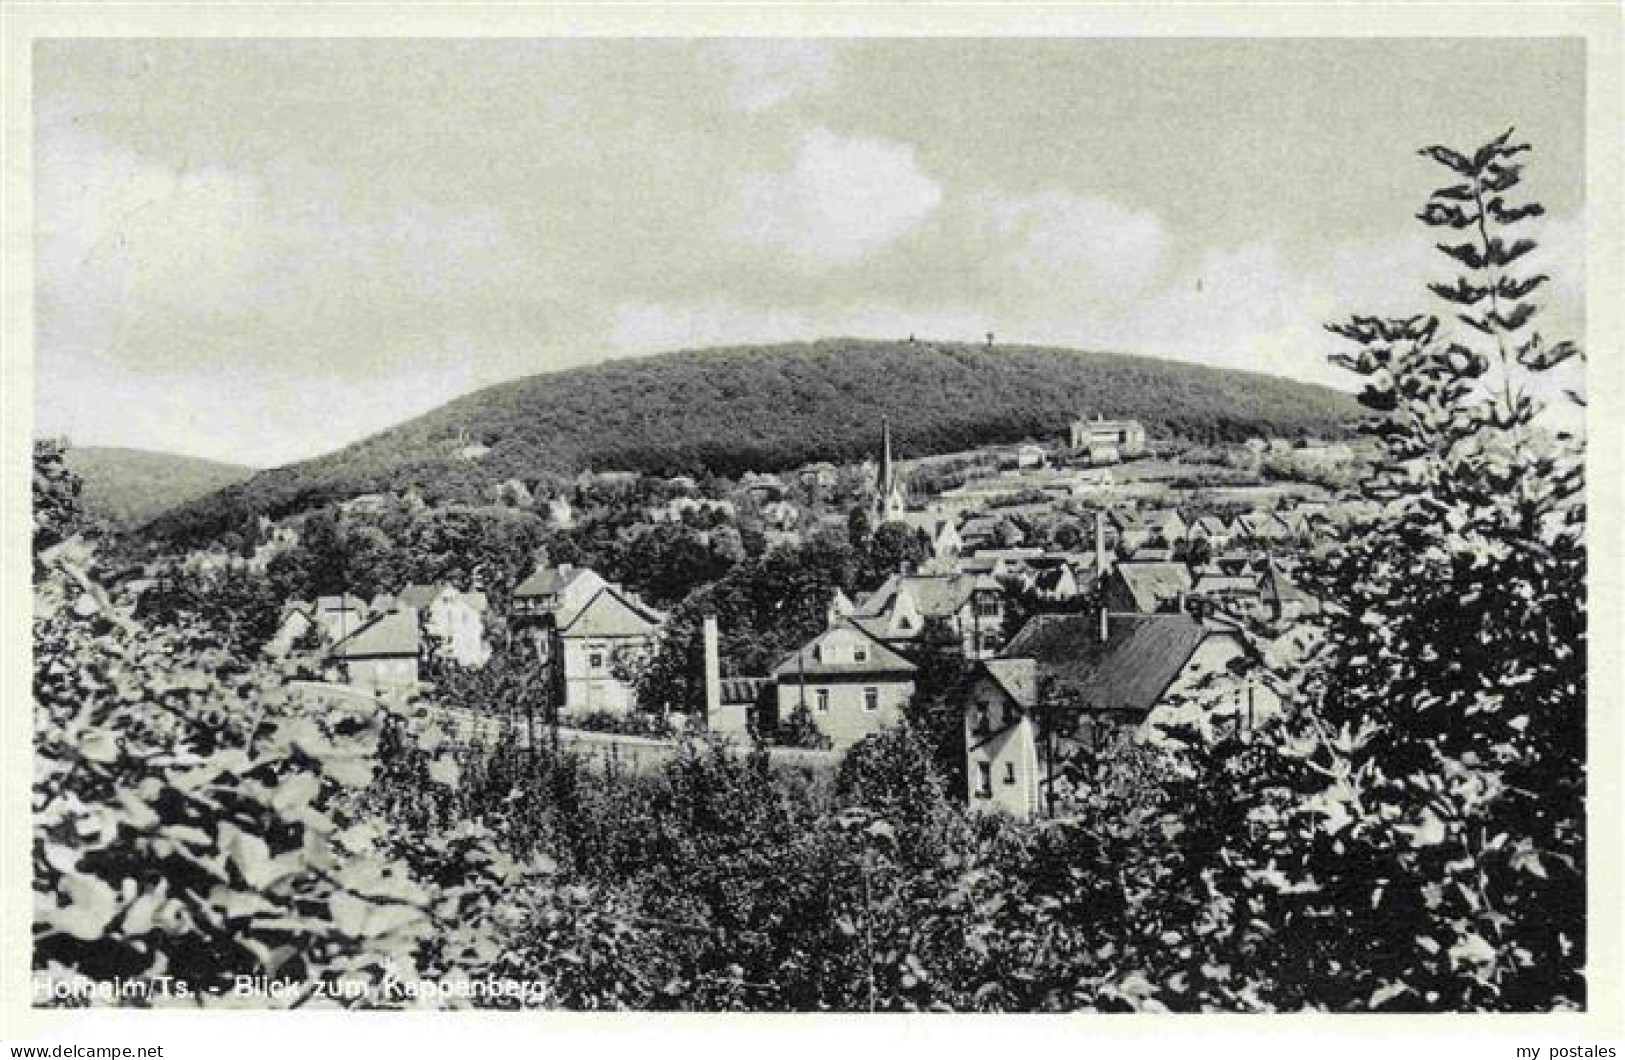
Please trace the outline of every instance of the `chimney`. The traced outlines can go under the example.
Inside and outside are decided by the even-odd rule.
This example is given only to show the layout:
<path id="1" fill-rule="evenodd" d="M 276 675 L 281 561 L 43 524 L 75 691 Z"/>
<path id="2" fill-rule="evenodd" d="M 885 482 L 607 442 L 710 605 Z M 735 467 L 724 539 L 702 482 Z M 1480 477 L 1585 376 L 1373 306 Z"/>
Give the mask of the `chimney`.
<path id="1" fill-rule="evenodd" d="M 1103 604 L 1100 611 L 1100 639 L 1102 643 L 1106 642 L 1109 637 L 1109 624 L 1108 611 L 1105 605 Z"/>
<path id="2" fill-rule="evenodd" d="M 720 661 L 717 619 L 713 614 L 706 614 L 702 621 L 702 632 L 704 659 L 705 710 L 708 727 L 717 725 L 721 719 Z"/>
<path id="3" fill-rule="evenodd" d="M 568 576 L 573 569 L 573 565 L 569 563 L 560 563 L 557 568 L 558 572 L 561 576 Z"/>

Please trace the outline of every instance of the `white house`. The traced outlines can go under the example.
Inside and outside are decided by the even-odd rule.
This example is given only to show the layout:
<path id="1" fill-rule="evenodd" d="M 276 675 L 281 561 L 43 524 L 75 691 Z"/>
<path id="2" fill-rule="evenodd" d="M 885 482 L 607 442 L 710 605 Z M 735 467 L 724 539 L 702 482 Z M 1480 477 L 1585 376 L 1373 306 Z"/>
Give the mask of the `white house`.
<path id="1" fill-rule="evenodd" d="M 782 722 L 804 706 L 819 730 L 837 747 L 848 746 L 877 731 L 900 721 L 902 709 L 914 692 L 915 666 L 879 640 L 848 620 L 832 626 L 786 658 L 770 675 L 776 685 L 777 717 Z"/>

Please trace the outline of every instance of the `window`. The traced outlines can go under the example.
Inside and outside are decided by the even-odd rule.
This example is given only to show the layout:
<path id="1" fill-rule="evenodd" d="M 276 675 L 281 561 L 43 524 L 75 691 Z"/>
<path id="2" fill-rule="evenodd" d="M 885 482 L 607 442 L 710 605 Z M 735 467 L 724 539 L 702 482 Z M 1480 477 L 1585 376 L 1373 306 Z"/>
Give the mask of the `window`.
<path id="1" fill-rule="evenodd" d="M 816 710 L 821 713 L 827 713 L 829 709 L 829 690 L 821 688 L 816 690 L 815 694 Z"/>
<path id="2" fill-rule="evenodd" d="M 878 689 L 873 687 L 868 687 L 863 690 L 864 706 L 866 711 L 873 712 L 879 710 L 879 702 Z"/>
<path id="3" fill-rule="evenodd" d="M 978 706 L 976 714 L 974 731 L 978 735 L 983 735 L 987 734 L 990 728 L 990 724 L 989 709 L 987 705 L 983 704 Z"/>
<path id="4" fill-rule="evenodd" d="M 1015 767 L 1013 762 L 1005 762 L 1004 782 L 1007 786 L 1016 784 L 1016 774 Z"/>
<path id="5" fill-rule="evenodd" d="M 868 653 L 866 647 L 858 646 L 853 649 L 854 661 L 859 663 L 866 662 L 868 658 Z"/>
<path id="6" fill-rule="evenodd" d="M 991 794 L 991 764 L 985 761 L 977 763 L 977 797 L 982 798 L 989 798 Z"/>
<path id="7" fill-rule="evenodd" d="M 1000 599 L 994 594 L 981 594 L 976 598 L 975 611 L 978 616 L 987 617 L 998 617 L 1001 613 Z"/>
<path id="8" fill-rule="evenodd" d="M 589 653 L 588 663 L 590 669 L 595 671 L 602 670 L 604 666 L 604 653 L 600 650 L 594 650 Z"/>

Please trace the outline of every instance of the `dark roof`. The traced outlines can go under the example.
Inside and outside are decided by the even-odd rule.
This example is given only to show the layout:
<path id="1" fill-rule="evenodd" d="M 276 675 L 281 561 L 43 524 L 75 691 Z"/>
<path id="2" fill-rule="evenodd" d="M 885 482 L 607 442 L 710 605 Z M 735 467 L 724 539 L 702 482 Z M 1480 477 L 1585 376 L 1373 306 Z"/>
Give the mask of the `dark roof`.
<path id="1" fill-rule="evenodd" d="M 1166 601 L 1174 600 L 1182 593 L 1189 591 L 1192 583 L 1189 570 L 1184 564 L 1175 562 L 1123 562 L 1116 565 L 1113 576 L 1120 578 L 1139 611 L 1146 613 L 1154 612 Z"/>
<path id="2" fill-rule="evenodd" d="M 1064 566 L 1040 569 L 1034 579 L 1035 587 L 1042 591 L 1054 591 L 1059 587 L 1064 577 L 1070 574 L 1069 569 Z"/>
<path id="3" fill-rule="evenodd" d="M 1018 708 L 1030 709 L 1037 701 L 1037 676 L 1038 668 L 1035 660 L 1028 658 L 996 658 L 983 660 L 980 666 Z"/>
<path id="4" fill-rule="evenodd" d="M 763 689 L 771 683 L 765 677 L 729 677 L 720 679 L 719 685 L 721 702 L 725 704 L 755 704 L 760 698 Z"/>
<path id="5" fill-rule="evenodd" d="M 856 614 L 861 617 L 873 617 L 885 613 L 899 592 L 906 587 L 921 618 L 948 618 L 957 613 L 969 600 L 974 591 L 1002 591 L 1002 587 L 986 574 L 956 573 L 895 575 L 859 605 Z"/>
<path id="6" fill-rule="evenodd" d="M 400 591 L 396 597 L 396 602 L 405 606 L 421 609 L 427 607 L 438 597 L 445 587 L 440 585 L 411 584 Z"/>
<path id="7" fill-rule="evenodd" d="M 513 596 L 518 597 L 553 595 L 560 592 L 578 578 L 587 572 L 586 568 L 564 567 L 557 568 L 547 567 L 538 570 L 522 582 L 514 591 Z"/>
<path id="8" fill-rule="evenodd" d="M 1100 641 L 1099 614 L 1038 614 L 1029 619 L 1000 653 L 1004 659 L 1031 659 L 1036 663 L 1039 677 L 1076 681 L 1086 676 L 1108 646 Z M 1125 620 L 1113 617 L 1110 624 L 1115 631 Z"/>
<path id="9" fill-rule="evenodd" d="M 1095 709 L 1148 711 L 1157 704 L 1201 643 L 1211 635 L 1222 635 L 1187 615 L 1159 615 L 1133 620 L 1114 630 L 1106 651 L 1088 676 L 1076 685 L 1076 693 L 1087 706 Z"/>

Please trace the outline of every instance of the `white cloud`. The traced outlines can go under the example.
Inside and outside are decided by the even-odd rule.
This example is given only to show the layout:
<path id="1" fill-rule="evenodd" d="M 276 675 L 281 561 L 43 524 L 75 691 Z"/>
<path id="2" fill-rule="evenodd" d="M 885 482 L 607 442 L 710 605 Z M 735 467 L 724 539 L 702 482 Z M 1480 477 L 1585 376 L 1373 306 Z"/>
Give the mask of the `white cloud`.
<path id="1" fill-rule="evenodd" d="M 922 223 L 936 211 L 943 198 L 942 187 L 919 168 L 912 146 L 876 139 L 841 136 L 819 127 L 803 136 L 791 169 L 782 173 L 753 173 L 742 178 L 737 185 L 732 235 L 747 244 L 786 252 L 796 261 L 816 268 L 852 262 L 890 243 Z"/>
<path id="2" fill-rule="evenodd" d="M 752 114 L 770 110 L 798 96 L 823 93 L 834 87 L 836 73 L 835 50 L 831 42 L 802 38 L 798 39 L 735 39 L 716 42 L 707 49 L 710 56 L 722 65 L 728 74 L 731 100 L 738 109 Z"/>
<path id="3" fill-rule="evenodd" d="M 637 302 L 624 304 L 615 311 L 610 341 L 624 354 L 636 355 L 688 348 L 801 341 L 837 336 L 901 340 L 912 335 L 924 340 L 977 342 L 994 326 L 996 315 L 978 307 L 860 302 L 819 307 L 750 305 L 719 299 L 690 302 Z"/>
<path id="4" fill-rule="evenodd" d="M 1151 212 L 1133 209 L 1102 198 L 1053 189 L 1025 197 L 987 196 L 976 205 L 992 222 L 995 238 L 1002 249 L 990 264 L 1032 287 L 1059 290 L 1066 298 L 1133 295 L 1151 279 L 1163 262 L 1166 238 L 1160 220 Z"/>
<path id="5" fill-rule="evenodd" d="M 721 299 L 687 303 L 632 302 L 616 308 L 609 333 L 614 346 L 624 354 L 639 355 L 680 349 L 803 340 L 814 336 L 815 322 L 804 313 L 792 310 L 745 306 Z"/>
<path id="6" fill-rule="evenodd" d="M 379 318 L 420 321 L 435 327 L 512 274 L 506 229 L 492 211 L 446 208 L 388 188 L 369 188 L 365 197 L 311 174 L 253 174 L 222 165 L 188 168 L 154 160 L 63 121 L 42 122 L 37 187 L 36 291 L 42 351 L 85 350 L 133 367 L 168 371 L 203 358 L 256 361 L 272 356 L 318 369 L 376 363 L 370 352 Z"/>

